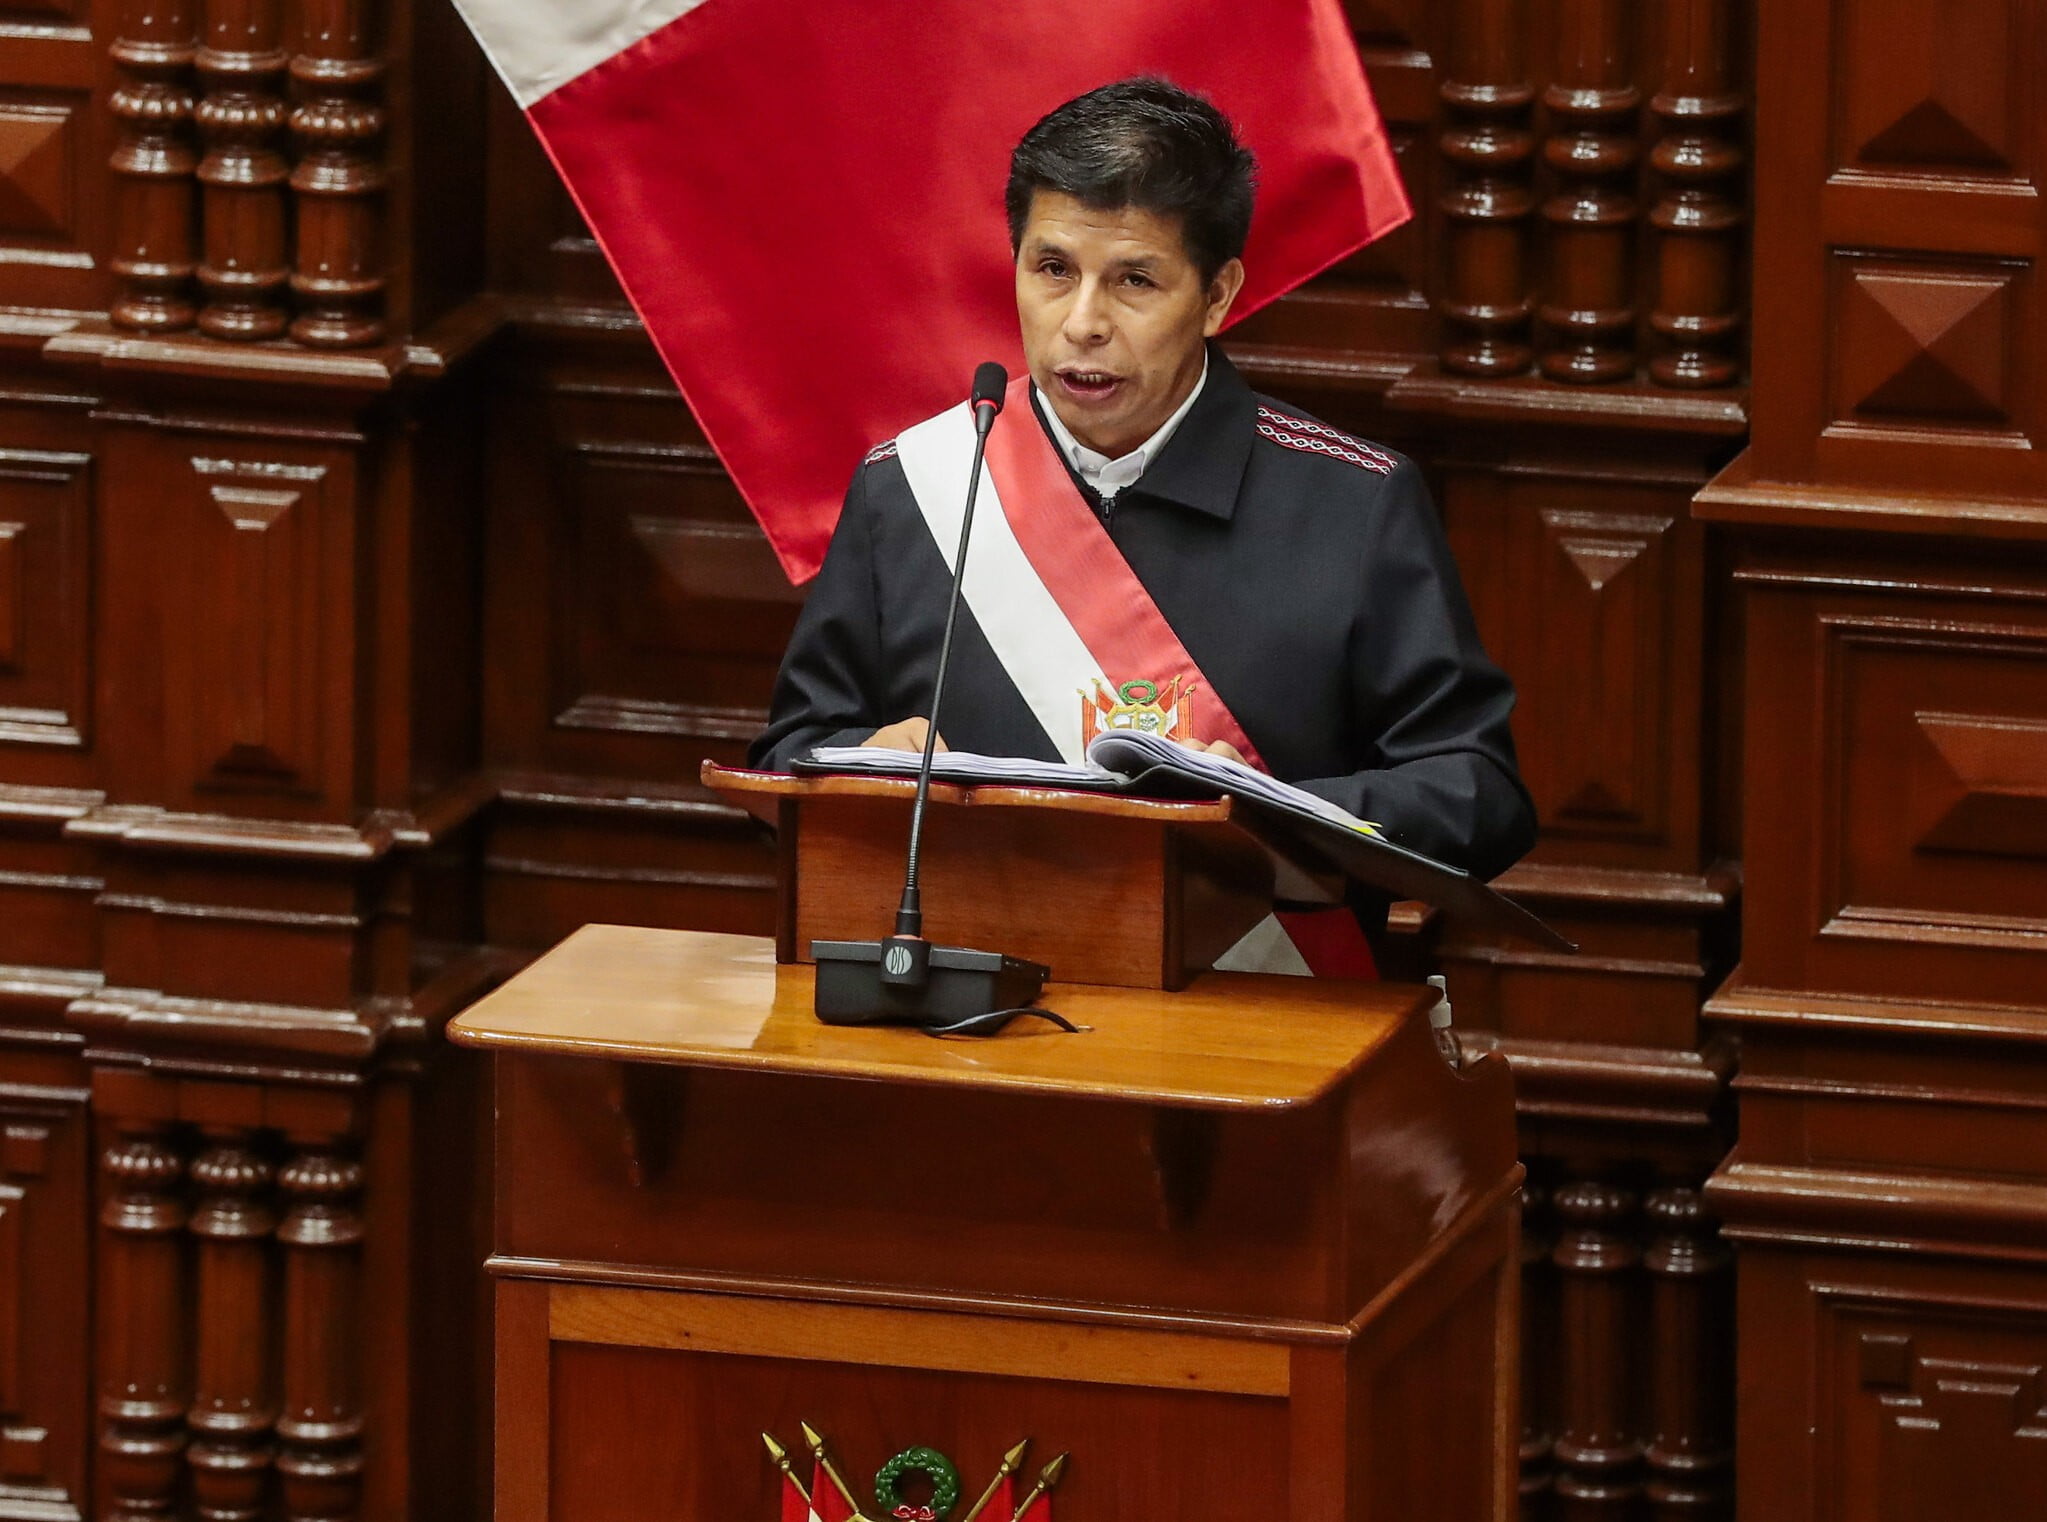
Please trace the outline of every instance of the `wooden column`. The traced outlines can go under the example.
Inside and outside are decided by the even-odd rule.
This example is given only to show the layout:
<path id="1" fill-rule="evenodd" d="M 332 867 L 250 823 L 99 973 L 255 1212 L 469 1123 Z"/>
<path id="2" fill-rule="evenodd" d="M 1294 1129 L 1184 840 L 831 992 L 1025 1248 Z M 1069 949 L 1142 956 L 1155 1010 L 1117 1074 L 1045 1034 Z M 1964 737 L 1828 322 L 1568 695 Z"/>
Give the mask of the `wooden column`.
<path id="1" fill-rule="evenodd" d="M 375 47 L 371 0 L 304 0 L 301 10 L 302 33 L 289 70 L 301 97 L 289 120 L 300 154 L 290 178 L 296 221 L 296 255 L 290 284 L 302 307 L 289 332 L 296 341 L 313 347 L 344 348 L 374 343 L 385 334 L 381 305 L 385 285 L 381 211 L 386 175 L 378 150 L 385 115 L 376 98 L 386 68 Z"/>
<path id="2" fill-rule="evenodd" d="M 1637 206 L 1631 182 L 1638 158 L 1636 113 L 1641 97 L 1629 74 L 1630 0 L 1562 0 L 1557 20 L 1556 77 L 1543 94 L 1555 128 L 1545 147 L 1545 159 L 1555 176 L 1557 189 L 1542 209 L 1550 228 L 1547 283 L 1540 318 L 1545 328 L 1541 372 L 1558 381 L 1603 382 L 1629 378 L 1635 371 L 1633 328 L 1635 308 L 1631 250 Z"/>
<path id="3" fill-rule="evenodd" d="M 197 44 L 190 0 L 129 0 L 121 15 L 119 35 L 109 51 L 118 76 L 108 103 L 121 131 L 110 165 L 115 175 L 111 266 L 123 285 L 108 314 L 116 326 L 142 332 L 170 332 L 190 327 L 198 310 L 189 285 L 195 266 L 197 207 L 193 175 L 198 159 L 190 137 L 194 100 L 190 71 Z"/>
<path id="4" fill-rule="evenodd" d="M 207 0 L 203 41 L 195 63 L 205 91 L 195 114 L 206 152 L 196 171 L 202 187 L 203 257 L 197 274 L 205 299 L 197 325 L 211 337 L 241 341 L 274 338 L 285 332 L 284 288 L 287 280 L 285 183 L 289 172 L 278 142 L 287 112 L 282 86 L 287 57 L 280 45 L 280 0 Z"/>
<path id="5" fill-rule="evenodd" d="M 1520 1522 L 1543 1522 L 1550 1516 L 1553 1488 L 1552 1388 L 1556 1302 L 1553 1264 L 1554 1235 L 1549 1188 L 1532 1178 L 1523 1187 L 1521 1244 L 1522 1296 L 1521 1418 L 1519 1509 Z"/>
<path id="6" fill-rule="evenodd" d="M 291 1522 L 337 1522 L 357 1516 L 363 1458 L 363 1425 L 359 1282 L 363 1223 L 357 1200 L 362 1181 L 362 1169 L 333 1137 L 295 1137 L 278 1181 L 288 1208 L 277 1235 L 285 1249 L 282 1413 L 276 1426 L 281 1443 L 277 1466 L 283 1478 L 284 1510 Z"/>
<path id="7" fill-rule="evenodd" d="M 1652 1372 L 1648 1403 L 1647 1494 L 1654 1522 L 1718 1522 L 1731 1514 L 1731 1431 L 1732 1255 L 1708 1222 L 1696 1184 L 1658 1188 L 1648 1196 L 1644 1208 L 1651 1232 L 1643 1263 L 1649 1277 Z"/>
<path id="8" fill-rule="evenodd" d="M 1555 1193 L 1558 1233 L 1553 1258 L 1557 1272 L 1558 1428 L 1555 1440 L 1557 1515 L 1564 1522 L 1632 1522 L 1641 1492 L 1639 1465 L 1641 1450 L 1630 1423 L 1636 1369 L 1634 1295 L 1640 1250 L 1628 1231 L 1639 1200 L 1635 1191 L 1617 1184 L 1582 1178 L 1562 1185 Z"/>
<path id="9" fill-rule="evenodd" d="M 196 1350 L 193 1401 L 187 1424 L 193 1436 L 188 1456 L 196 1514 L 204 1522 L 254 1522 L 262 1513 L 272 1458 L 271 1429 L 277 1417 L 273 1376 L 277 1353 L 271 1235 L 277 1221 L 267 1196 L 274 1170 L 250 1133 L 231 1130 L 212 1134 L 190 1168 L 200 1197 L 189 1228 L 197 1244 Z"/>
<path id="10" fill-rule="evenodd" d="M 183 1232 L 188 1212 L 180 1191 L 185 1166 L 166 1129 L 145 1123 L 119 1123 L 119 1136 L 102 1154 L 103 1198 L 99 1262 L 98 1335 L 100 1446 L 97 1487 L 101 1522 L 154 1522 L 178 1516 L 187 1394 L 186 1293 Z"/>
<path id="11" fill-rule="evenodd" d="M 1527 282 L 1527 222 L 1535 201 L 1531 175 L 1535 139 L 1528 120 L 1534 90 L 1526 75 L 1519 0 L 1462 0 L 1453 30 L 1452 51 L 1440 93 L 1448 118 L 1438 144 L 1455 177 L 1438 202 L 1445 217 L 1444 291 L 1439 306 L 1446 328 L 1440 363 L 1446 371 L 1485 378 L 1527 371 L 1534 355 L 1527 334 L 1532 305 Z"/>
<path id="12" fill-rule="evenodd" d="M 1650 104 L 1662 128 L 1649 160 L 1661 183 L 1650 221 L 1655 231 L 1656 287 L 1649 324 L 1662 342 L 1648 365 L 1653 380 L 1674 388 L 1730 385 L 1740 372 L 1736 346 L 1741 325 L 1738 234 L 1745 218 L 1737 179 L 1747 158 L 1738 137 L 1745 102 L 1733 74 L 1731 0 L 1666 0 L 1664 82 Z"/>

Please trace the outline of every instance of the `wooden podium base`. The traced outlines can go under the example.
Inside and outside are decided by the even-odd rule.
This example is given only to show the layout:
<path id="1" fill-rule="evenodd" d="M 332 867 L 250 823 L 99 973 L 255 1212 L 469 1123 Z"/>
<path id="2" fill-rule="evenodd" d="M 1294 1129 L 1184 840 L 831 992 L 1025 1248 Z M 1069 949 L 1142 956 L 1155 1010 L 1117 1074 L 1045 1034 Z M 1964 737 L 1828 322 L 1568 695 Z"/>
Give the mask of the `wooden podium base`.
<path id="1" fill-rule="evenodd" d="M 1061 1522 L 1193 1517 L 1245 1522 L 1509 1518 L 1516 1474 L 1517 1186 L 1511 1086 L 1497 1058 L 1454 1074 L 1432 1048 L 1421 989 L 1209 973 L 1181 993 L 1055 985 L 1044 1002 L 1090 1029 L 1078 1036 L 1022 1031 L 978 1043 L 817 1025 L 809 1013 L 811 968 L 775 964 L 769 941 L 590 926 L 461 1018 L 454 1039 L 497 1050 L 498 1522 L 777 1519 L 781 1482 L 760 1437 L 773 1432 L 809 1478 L 801 1424 L 820 1430 L 870 1518 L 876 1468 L 912 1445 L 939 1449 L 960 1471 L 959 1522 L 1016 1442 L 1032 1440 L 1017 1495 L 1058 1452 L 1072 1455 L 1051 1500 Z"/>

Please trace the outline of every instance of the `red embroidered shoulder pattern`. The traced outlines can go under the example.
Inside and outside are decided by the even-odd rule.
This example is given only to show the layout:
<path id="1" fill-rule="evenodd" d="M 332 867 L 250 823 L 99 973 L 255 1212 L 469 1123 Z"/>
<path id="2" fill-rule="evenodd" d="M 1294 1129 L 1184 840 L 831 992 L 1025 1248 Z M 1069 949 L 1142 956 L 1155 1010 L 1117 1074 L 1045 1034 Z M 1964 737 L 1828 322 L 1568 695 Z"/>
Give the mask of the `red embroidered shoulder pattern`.
<path id="1" fill-rule="evenodd" d="M 863 460 L 863 465 L 872 465 L 895 456 L 898 451 L 897 441 L 889 440 L 876 446 L 867 453 Z"/>
<path id="2" fill-rule="evenodd" d="M 1364 441 L 1315 421 L 1285 414 L 1261 405 L 1258 409 L 1257 431 L 1269 440 L 1291 449 L 1325 455 L 1383 475 L 1391 474 L 1398 464 L 1391 456 Z"/>

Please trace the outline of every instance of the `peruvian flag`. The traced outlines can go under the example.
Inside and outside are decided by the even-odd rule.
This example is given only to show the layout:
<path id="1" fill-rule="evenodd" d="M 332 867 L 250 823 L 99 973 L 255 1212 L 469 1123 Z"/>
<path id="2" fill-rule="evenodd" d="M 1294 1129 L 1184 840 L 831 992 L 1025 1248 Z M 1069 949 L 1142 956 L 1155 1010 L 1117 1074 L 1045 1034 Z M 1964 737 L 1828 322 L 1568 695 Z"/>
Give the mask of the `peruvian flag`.
<path id="1" fill-rule="evenodd" d="M 784 1471 L 781 1491 L 780 1522 L 814 1522 L 814 1514 L 809 1501 L 793 1473 Z"/>
<path id="2" fill-rule="evenodd" d="M 857 1514 L 826 1474 L 823 1463 L 818 1463 L 813 1466 L 809 1522 L 849 1522 Z"/>
<path id="3" fill-rule="evenodd" d="M 819 567 L 850 475 L 870 447 L 961 398 L 975 363 L 992 358 L 1021 369 L 1003 191 L 1012 146 L 1037 119 L 1076 94 L 1136 73 L 1158 74 L 1208 95 L 1233 119 L 1260 162 L 1260 193 L 1238 316 L 1262 306 L 1406 219 L 1409 209 L 1338 0 L 454 0 L 545 144 L 687 400 L 795 581 Z"/>

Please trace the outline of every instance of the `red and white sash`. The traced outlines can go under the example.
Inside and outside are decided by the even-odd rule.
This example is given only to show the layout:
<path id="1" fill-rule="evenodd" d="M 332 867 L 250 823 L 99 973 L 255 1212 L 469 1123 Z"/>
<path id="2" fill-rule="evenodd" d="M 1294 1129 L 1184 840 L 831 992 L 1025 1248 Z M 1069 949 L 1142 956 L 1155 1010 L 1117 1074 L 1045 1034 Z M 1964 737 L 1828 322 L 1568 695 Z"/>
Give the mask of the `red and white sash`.
<path id="1" fill-rule="evenodd" d="M 962 593 L 999 661 L 1064 760 L 1084 760 L 1078 702 L 1100 682 L 1110 687 L 1134 679 L 1199 687 L 1202 739 L 1228 741 L 1252 765 L 1268 770 L 1256 747 L 1195 663 L 1071 479 L 1032 409 L 1029 379 L 1014 380 L 989 439 Z M 1369 943 L 1347 910 L 1269 916 L 1217 962 L 1218 968 L 1376 979 Z M 897 453 L 917 504 L 950 571 L 954 565 L 975 438 L 970 409 L 964 404 L 908 429 L 897 439 Z"/>

